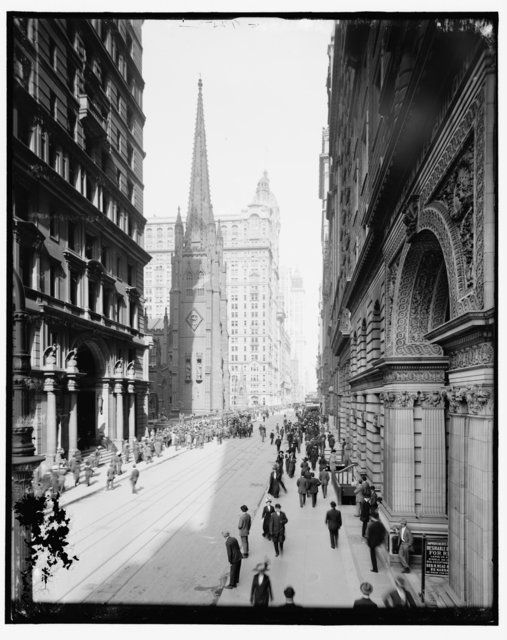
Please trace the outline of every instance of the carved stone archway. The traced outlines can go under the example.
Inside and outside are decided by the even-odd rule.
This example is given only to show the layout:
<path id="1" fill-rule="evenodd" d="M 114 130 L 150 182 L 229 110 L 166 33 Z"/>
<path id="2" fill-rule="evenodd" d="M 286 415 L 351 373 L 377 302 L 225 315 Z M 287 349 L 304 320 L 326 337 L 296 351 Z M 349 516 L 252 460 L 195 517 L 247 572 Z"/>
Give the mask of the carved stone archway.
<path id="1" fill-rule="evenodd" d="M 442 347 L 430 343 L 424 336 L 437 326 L 445 322 L 452 315 L 453 303 L 455 309 L 455 288 L 449 287 L 448 262 L 436 236 L 425 229 L 416 235 L 413 242 L 407 246 L 401 261 L 397 285 L 397 294 L 394 301 L 392 330 L 393 334 L 392 344 L 393 354 L 407 356 L 442 356 Z M 453 282 L 452 271 L 450 281 Z"/>

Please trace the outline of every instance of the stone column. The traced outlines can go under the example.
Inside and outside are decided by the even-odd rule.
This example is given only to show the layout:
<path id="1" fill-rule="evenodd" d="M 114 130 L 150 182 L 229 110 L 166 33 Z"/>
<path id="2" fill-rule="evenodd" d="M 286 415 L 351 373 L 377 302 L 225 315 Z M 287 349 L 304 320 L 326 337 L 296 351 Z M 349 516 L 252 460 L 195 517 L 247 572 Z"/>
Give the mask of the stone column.
<path id="1" fill-rule="evenodd" d="M 135 440 L 136 436 L 136 417 L 135 413 L 136 407 L 135 383 L 133 381 L 129 381 L 128 384 L 129 410 L 129 442 L 131 443 Z"/>
<path id="2" fill-rule="evenodd" d="M 422 484 L 421 507 L 421 515 L 441 517 L 446 515 L 446 453 L 445 432 L 444 401 L 440 391 L 424 392 L 419 394 L 419 399 L 422 409 L 422 453 L 421 476 Z"/>
<path id="3" fill-rule="evenodd" d="M 56 456 L 57 438 L 57 426 L 55 382 L 55 377 L 53 372 L 45 372 L 44 390 L 47 394 L 46 430 L 46 460 L 48 464 L 53 464 Z"/>
<path id="4" fill-rule="evenodd" d="M 450 397 L 449 462 L 449 536 L 448 540 L 449 552 L 449 579 L 450 585 L 459 597 L 465 599 L 466 542 L 465 529 L 465 474 L 466 454 L 465 450 L 466 436 L 466 423 L 465 406 L 460 401 L 458 396 Z"/>
<path id="5" fill-rule="evenodd" d="M 102 382 L 101 399 L 102 397 L 101 407 L 98 412 L 98 429 L 103 431 L 104 435 L 114 440 L 114 426 L 109 423 L 110 393 L 110 378 L 102 378 Z"/>
<path id="6" fill-rule="evenodd" d="M 78 432 L 77 409 L 77 382 L 75 374 L 67 374 L 68 379 L 67 384 L 70 397 L 69 431 L 69 444 L 68 459 L 70 460 L 74 454 L 78 451 Z"/>
<path id="7" fill-rule="evenodd" d="M 117 447 L 121 450 L 121 444 L 119 447 L 117 443 L 123 442 L 124 415 L 123 408 L 123 381 L 115 381 L 114 393 L 116 394 L 116 421 L 114 438 L 111 437 Z"/>
<path id="8" fill-rule="evenodd" d="M 415 515 L 415 498 L 414 494 L 415 486 L 414 437 L 413 412 L 414 395 L 405 392 L 390 392 L 383 394 L 386 405 L 385 428 L 385 465 L 386 469 L 385 486 L 387 506 L 393 514 L 411 516 Z"/>
<path id="9" fill-rule="evenodd" d="M 379 494 L 383 494 L 383 481 L 381 471 L 382 458 L 381 453 L 380 428 L 380 411 L 378 394 L 370 393 L 366 395 L 366 411 L 367 415 L 366 430 L 366 466 L 371 480 L 377 489 Z"/>

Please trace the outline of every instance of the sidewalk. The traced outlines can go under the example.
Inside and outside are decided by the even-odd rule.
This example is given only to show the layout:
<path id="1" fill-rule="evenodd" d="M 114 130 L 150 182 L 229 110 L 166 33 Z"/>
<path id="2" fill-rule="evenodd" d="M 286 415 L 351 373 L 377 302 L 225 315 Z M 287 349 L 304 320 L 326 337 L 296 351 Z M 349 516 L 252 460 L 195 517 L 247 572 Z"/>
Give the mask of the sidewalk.
<path id="1" fill-rule="evenodd" d="M 351 607 L 355 599 L 362 597 L 358 586 L 366 580 L 373 585 L 372 599 L 379 607 L 383 607 L 382 596 L 394 587 L 394 576 L 400 572 L 397 567 L 387 567 L 387 555 L 377 554 L 379 574 L 371 572 L 369 548 L 361 535 L 361 521 L 355 515 L 355 506 L 338 506 L 342 514 L 343 525 L 340 531 L 338 548 L 334 550 L 330 547 L 329 532 L 323 520 L 332 500 L 338 502 L 333 487 L 329 485 L 327 499 L 323 499 L 320 487 L 316 508 L 307 500 L 305 507 L 300 507 L 296 484 L 298 472 L 292 480 L 284 473 L 283 479 L 288 491 L 272 504 L 279 502 L 288 519 L 283 554 L 276 559 L 273 544 L 262 536 L 262 510 L 267 493 L 252 517 L 252 526 L 249 538 L 250 556 L 242 561 L 239 585 L 236 589 L 224 589 L 218 601 L 218 606 L 248 606 L 250 601 L 250 590 L 256 564 L 268 558 L 270 562 L 269 576 L 272 584 L 273 596 L 272 607 L 285 603 L 283 591 L 289 585 L 295 589 L 295 603 L 307 607 Z M 418 570 L 404 576 L 414 595 L 420 591 L 420 576 Z M 303 449 L 297 463 L 297 471 L 303 455 Z M 232 536 L 237 537 L 237 531 L 231 531 Z"/>
<path id="2" fill-rule="evenodd" d="M 75 487 L 73 474 L 69 472 L 66 476 L 66 480 L 65 485 L 66 489 L 60 496 L 59 502 L 60 506 L 64 507 L 84 499 L 101 491 L 105 491 L 106 483 L 106 474 L 109 464 L 107 463 L 93 469 L 94 473 L 90 481 L 90 486 L 87 486 L 82 473 L 80 484 Z M 187 451 L 187 447 L 181 447 L 176 451 L 174 445 L 163 449 L 160 458 L 154 454 L 152 463 L 140 462 L 136 465 L 141 474 L 146 471 L 161 464 L 174 457 L 182 454 Z M 130 456 L 130 462 L 122 464 L 122 474 L 115 476 L 114 483 L 115 487 L 128 481 L 133 464 L 132 456 Z M 205 443 L 204 447 L 216 446 L 216 439 L 208 443 Z"/>

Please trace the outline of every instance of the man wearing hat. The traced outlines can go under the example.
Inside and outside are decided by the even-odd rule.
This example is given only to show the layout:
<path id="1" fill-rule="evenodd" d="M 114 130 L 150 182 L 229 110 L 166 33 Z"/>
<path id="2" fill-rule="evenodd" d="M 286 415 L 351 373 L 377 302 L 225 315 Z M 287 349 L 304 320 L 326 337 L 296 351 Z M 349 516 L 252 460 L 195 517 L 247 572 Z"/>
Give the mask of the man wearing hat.
<path id="1" fill-rule="evenodd" d="M 263 509 L 262 515 L 263 525 L 263 537 L 271 539 L 269 532 L 269 525 L 272 513 L 274 513 L 275 509 L 272 505 L 272 500 L 268 497 L 266 500 L 266 503 Z"/>
<path id="2" fill-rule="evenodd" d="M 384 543 L 386 536 L 386 529 L 379 519 L 378 513 L 376 511 L 370 514 L 370 521 L 366 530 L 366 537 L 367 543 L 370 549 L 370 556 L 372 564 L 372 568 L 371 571 L 377 573 L 378 571 L 376 551 L 377 547 Z"/>
<path id="3" fill-rule="evenodd" d="M 240 507 L 242 512 L 240 516 L 238 527 L 242 545 L 243 549 L 243 558 L 247 558 L 249 554 L 249 548 L 248 537 L 251 525 L 251 517 L 248 513 L 248 508 L 245 504 Z"/>
<path id="4" fill-rule="evenodd" d="M 360 590 L 362 594 L 362 597 L 354 601 L 353 608 L 369 607 L 378 608 L 377 604 L 371 600 L 370 596 L 373 590 L 373 588 L 371 584 L 367 582 L 363 582 L 360 586 Z"/>
<path id="5" fill-rule="evenodd" d="M 222 531 L 222 534 L 226 540 L 226 547 L 228 558 L 230 565 L 230 576 L 229 585 L 225 586 L 225 588 L 230 589 L 235 588 L 239 581 L 242 556 L 238 541 L 230 535 L 229 531 Z"/>
<path id="6" fill-rule="evenodd" d="M 268 560 L 257 564 L 254 570 L 256 572 L 253 578 L 251 589 L 250 600 L 251 604 L 255 607 L 267 607 L 273 598 L 270 580 L 266 573 L 268 569 Z"/>
<path id="7" fill-rule="evenodd" d="M 286 599 L 286 600 L 285 604 L 280 606 L 287 607 L 300 607 L 300 605 L 295 604 L 294 601 L 295 591 L 291 586 L 287 586 L 284 591 L 284 595 Z"/>
<path id="8" fill-rule="evenodd" d="M 275 557 L 278 557 L 283 551 L 283 546 L 285 538 L 285 525 L 287 524 L 288 520 L 285 514 L 281 509 L 281 505 L 277 503 L 275 506 L 275 512 L 271 515 L 269 531 L 275 548 Z"/>
<path id="9" fill-rule="evenodd" d="M 402 573 L 410 573 L 409 562 L 409 556 L 410 550 L 413 544 L 413 537 L 411 532 L 407 525 L 407 519 L 401 519 L 399 528 L 398 529 L 398 555 L 403 568 Z"/>
<path id="10" fill-rule="evenodd" d="M 342 521 L 341 512 L 336 509 L 336 502 L 333 501 L 330 503 L 331 509 L 327 511 L 325 520 L 325 524 L 327 524 L 330 536 L 331 548 L 335 549 L 338 545 L 338 538 L 339 530 L 342 525 Z"/>

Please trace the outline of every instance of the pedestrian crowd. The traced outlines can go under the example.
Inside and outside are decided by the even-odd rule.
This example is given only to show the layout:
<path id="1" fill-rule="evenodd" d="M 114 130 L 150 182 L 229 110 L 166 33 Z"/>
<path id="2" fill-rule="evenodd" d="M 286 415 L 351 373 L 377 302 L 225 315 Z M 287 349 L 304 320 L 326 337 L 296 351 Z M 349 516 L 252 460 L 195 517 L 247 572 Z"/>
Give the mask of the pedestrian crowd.
<path id="1" fill-rule="evenodd" d="M 215 440 L 221 445 L 225 438 L 236 438 L 251 437 L 253 432 L 252 413 L 230 413 L 225 417 L 200 418 L 181 420 L 178 424 L 156 429 L 147 430 L 144 437 L 136 438 L 131 441 L 126 440 L 119 446 L 104 436 L 101 445 L 97 446 L 94 451 L 84 454 L 78 450 L 72 453 L 68 461 L 63 454 L 63 450 L 59 449 L 54 464 L 49 467 L 42 465 L 34 473 L 33 488 L 35 495 L 40 496 L 45 494 L 54 497 L 69 489 L 68 475 L 71 477 L 71 488 L 84 483 L 89 487 L 107 450 L 112 452 L 105 474 L 105 490 L 115 489 L 115 480 L 125 473 L 124 465 L 131 462 L 133 466 L 129 477 L 132 487 L 132 493 L 136 493 L 136 486 L 139 475 L 138 463 L 145 462 L 147 466 L 157 458 L 162 457 L 163 451 L 171 446 L 176 450 L 185 449 L 203 448 L 205 444 Z M 270 413 L 266 410 L 261 416 L 260 412 L 254 417 L 265 419 Z"/>
<path id="2" fill-rule="evenodd" d="M 349 440 L 341 440 L 341 457 L 336 452 L 337 443 L 334 435 L 326 429 L 326 421 L 317 413 L 304 416 L 296 412 L 296 418 L 292 423 L 285 415 L 282 424 L 277 423 L 269 434 L 270 446 L 276 447 L 276 458 L 269 475 L 267 497 L 261 514 L 262 536 L 273 543 L 275 559 L 283 555 L 288 519 L 279 501 L 281 492 L 288 493 L 283 479 L 284 473 L 290 478 L 295 477 L 298 454 L 301 458 L 296 484 L 300 509 L 311 503 L 312 509 L 316 507 L 320 490 L 323 500 L 327 499 L 328 487 L 335 472 L 350 464 L 351 446 Z M 361 523 L 361 534 L 368 546 L 373 572 L 378 573 L 378 554 L 382 554 L 389 567 L 386 548 L 387 532 L 379 517 L 379 506 L 383 500 L 365 474 L 360 474 L 354 491 L 356 502 L 356 515 Z M 239 582 L 242 559 L 249 557 L 250 552 L 248 538 L 251 526 L 251 520 L 247 506 L 242 505 L 238 528 L 242 549 L 229 531 L 224 531 L 230 570 L 229 584 L 224 588 L 235 589 Z M 273 600 L 272 585 L 268 574 L 270 561 L 266 558 L 255 566 L 250 595 L 250 603 L 255 607 L 266 607 Z M 402 576 L 395 576 L 394 589 L 383 596 L 383 604 L 387 607 L 408 607 L 417 606 Z M 330 548 L 338 549 L 339 533 L 342 526 L 342 516 L 335 501 L 331 501 L 323 521 L 329 532 Z M 398 554 L 405 574 L 409 572 L 409 553 L 414 539 L 405 520 L 401 520 L 398 531 Z M 367 581 L 360 585 L 361 597 L 354 602 L 354 608 L 363 606 L 378 607 L 371 597 L 373 586 Z M 294 606 L 294 588 L 288 585 L 284 592 L 287 601 L 285 606 Z M 266 437 L 265 425 L 261 424 L 259 432 L 263 443 Z M 331 452 L 326 456 L 327 446 Z M 285 440 L 286 448 L 281 449 Z"/>

